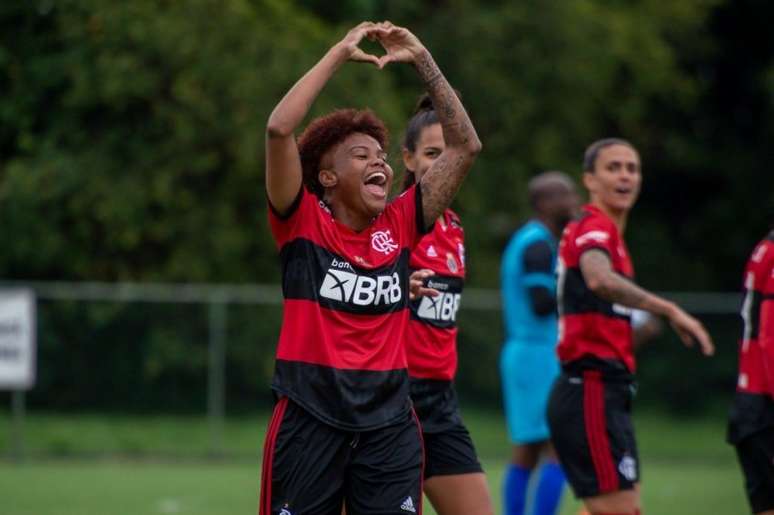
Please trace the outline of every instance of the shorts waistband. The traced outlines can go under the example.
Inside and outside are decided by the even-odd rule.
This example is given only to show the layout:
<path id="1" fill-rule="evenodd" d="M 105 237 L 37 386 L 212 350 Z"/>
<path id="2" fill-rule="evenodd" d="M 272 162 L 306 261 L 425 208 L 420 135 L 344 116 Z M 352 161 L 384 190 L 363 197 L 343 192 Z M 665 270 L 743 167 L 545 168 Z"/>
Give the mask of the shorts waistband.
<path id="1" fill-rule="evenodd" d="M 597 368 L 570 366 L 562 365 L 562 374 L 567 377 L 582 380 L 590 376 L 595 377 L 606 383 L 623 384 L 636 384 L 634 375 L 627 371 L 615 370 L 609 370 Z"/>

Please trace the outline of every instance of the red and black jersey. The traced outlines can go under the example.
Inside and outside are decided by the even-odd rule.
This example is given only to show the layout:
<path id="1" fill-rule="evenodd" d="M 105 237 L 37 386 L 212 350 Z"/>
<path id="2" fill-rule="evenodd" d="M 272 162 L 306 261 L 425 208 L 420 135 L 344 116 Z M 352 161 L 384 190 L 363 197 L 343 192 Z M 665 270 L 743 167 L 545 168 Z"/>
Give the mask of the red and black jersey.
<path id="1" fill-rule="evenodd" d="M 276 365 L 272 387 L 278 394 L 287 396 L 324 422 L 344 430 L 367 430 L 389 425 L 410 411 L 408 375 L 404 343 L 405 328 L 408 321 L 408 266 L 410 250 L 422 235 L 423 223 L 420 188 L 411 188 L 386 207 L 367 229 L 357 233 L 336 221 L 325 204 L 303 187 L 288 215 L 280 216 L 271 209 L 269 216 L 272 233 L 278 246 L 281 260 L 284 303 L 283 322 L 276 354 Z"/>
<path id="2" fill-rule="evenodd" d="M 743 329 L 739 344 L 739 372 L 736 390 L 742 392 L 767 395 L 774 398 L 774 231 L 757 245 L 746 265 L 743 281 L 743 300 L 741 315 L 744 322 Z"/>
<path id="3" fill-rule="evenodd" d="M 412 378 L 433 379 L 451 381 L 456 373 L 457 365 L 457 353 L 456 344 L 457 332 L 456 317 L 464 284 L 465 266 L 464 232 L 459 217 L 448 208 L 434 225 L 434 229 L 423 237 L 411 253 L 409 265 L 412 270 L 429 269 L 436 273 L 427 280 L 427 286 L 441 292 L 437 297 L 422 296 L 410 302 L 411 315 L 406 338 L 409 373 Z"/>
<path id="4" fill-rule="evenodd" d="M 731 412 L 729 428 L 729 441 L 736 443 L 756 432 L 768 427 L 774 427 L 774 230 L 767 237 L 757 245 L 747 263 L 743 278 L 743 300 L 741 314 L 744 323 L 739 344 L 739 371 L 737 383 L 737 390 Z"/>
<path id="5" fill-rule="evenodd" d="M 631 309 L 605 300 L 595 295 L 588 287 L 580 269 L 580 259 L 583 253 L 592 249 L 598 249 L 608 254 L 615 272 L 630 279 L 635 275 L 626 245 L 613 221 L 594 205 L 585 205 L 579 219 L 570 222 L 565 229 L 560 244 L 558 266 L 559 336 L 558 355 L 564 366 L 582 360 L 603 362 L 616 368 L 621 363 L 630 374 L 636 369 L 632 342 Z"/>

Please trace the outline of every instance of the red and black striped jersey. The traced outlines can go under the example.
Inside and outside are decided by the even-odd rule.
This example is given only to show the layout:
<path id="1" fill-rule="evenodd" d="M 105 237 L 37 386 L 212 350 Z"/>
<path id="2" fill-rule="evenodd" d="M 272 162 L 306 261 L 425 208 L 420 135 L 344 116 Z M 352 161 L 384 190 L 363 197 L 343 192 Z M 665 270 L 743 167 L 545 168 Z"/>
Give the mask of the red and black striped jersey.
<path id="1" fill-rule="evenodd" d="M 743 300 L 741 315 L 744 323 L 739 345 L 739 372 L 737 384 L 737 390 L 741 392 L 760 394 L 766 394 L 774 399 L 774 230 L 757 245 L 747 263 L 743 280 Z"/>
<path id="2" fill-rule="evenodd" d="M 739 371 L 736 391 L 729 415 L 727 439 L 731 444 L 737 444 L 749 436 L 774 426 L 774 230 L 756 246 L 745 268 L 743 279 L 743 298 L 741 314 L 744 323 L 741 337 L 739 341 Z"/>
<path id="3" fill-rule="evenodd" d="M 616 365 L 623 364 L 629 373 L 633 373 L 636 367 L 633 350 L 630 308 L 604 300 L 593 293 L 587 285 L 580 268 L 581 254 L 592 249 L 599 249 L 609 255 L 614 272 L 631 279 L 634 275 L 633 265 L 624 241 L 613 221 L 594 205 L 585 205 L 579 218 L 569 223 L 565 229 L 560 243 L 558 265 L 559 343 L 557 350 L 559 357 L 563 364 L 590 358 Z"/>
<path id="4" fill-rule="evenodd" d="M 435 223 L 432 231 L 424 236 L 411 253 L 409 265 L 411 270 L 431 269 L 436 274 L 427 280 L 427 286 L 437 290 L 441 293 L 436 297 L 422 296 L 410 302 L 411 315 L 406 338 L 409 373 L 412 378 L 433 379 L 451 381 L 456 373 L 458 359 L 456 345 L 457 331 L 456 318 L 465 279 L 465 259 L 464 232 L 459 218 L 452 210 L 447 209 L 440 220 Z"/>
<path id="5" fill-rule="evenodd" d="M 404 339 L 409 316 L 408 303 L 408 266 L 410 250 L 422 235 L 423 223 L 420 188 L 411 188 L 388 205 L 366 230 L 356 232 L 336 221 L 325 204 L 303 187 L 288 215 L 280 216 L 270 208 L 270 226 L 280 254 L 284 303 L 283 321 L 276 353 L 276 364 L 272 387 L 279 395 L 286 395 L 322 421 L 344 430 L 367 430 L 389 425 L 410 410 L 408 375 Z"/>

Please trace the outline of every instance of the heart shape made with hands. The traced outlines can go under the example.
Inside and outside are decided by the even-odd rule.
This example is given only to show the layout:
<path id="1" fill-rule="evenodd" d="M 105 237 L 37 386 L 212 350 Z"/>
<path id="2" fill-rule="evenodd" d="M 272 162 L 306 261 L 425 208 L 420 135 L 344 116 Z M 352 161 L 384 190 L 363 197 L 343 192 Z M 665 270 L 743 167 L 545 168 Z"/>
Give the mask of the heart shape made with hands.
<path id="1" fill-rule="evenodd" d="M 388 23 L 372 25 L 362 24 L 353 30 L 354 34 L 350 34 L 357 40 L 353 42 L 350 58 L 355 61 L 370 62 L 375 64 L 380 70 L 390 62 L 412 62 L 422 49 L 422 45 L 416 37 L 408 30 Z M 380 56 L 367 53 L 358 46 L 364 37 L 379 43 L 386 52 Z"/>

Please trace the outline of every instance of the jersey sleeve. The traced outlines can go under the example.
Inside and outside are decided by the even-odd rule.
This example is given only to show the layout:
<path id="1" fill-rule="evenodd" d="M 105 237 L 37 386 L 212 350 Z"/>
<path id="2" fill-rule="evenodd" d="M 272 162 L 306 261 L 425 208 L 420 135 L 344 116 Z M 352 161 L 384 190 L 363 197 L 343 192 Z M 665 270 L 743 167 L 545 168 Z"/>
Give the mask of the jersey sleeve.
<path id="1" fill-rule="evenodd" d="M 287 242 L 297 236 L 301 226 L 301 221 L 305 215 L 309 210 L 310 203 L 316 202 L 316 197 L 310 193 L 302 186 L 295 200 L 294 200 L 287 213 L 283 214 L 278 213 L 267 197 L 268 213 L 271 233 L 279 249 Z"/>
<path id="2" fill-rule="evenodd" d="M 525 249 L 523 255 L 523 267 L 524 273 L 523 278 L 524 286 L 528 288 L 535 287 L 543 287 L 552 292 L 555 288 L 555 280 L 553 266 L 553 252 L 549 243 L 544 240 L 538 240 L 528 245 Z"/>
<path id="3" fill-rule="evenodd" d="M 613 223 L 600 217 L 590 217 L 581 223 L 574 235 L 573 244 L 577 252 L 578 260 L 587 250 L 598 249 L 604 251 L 611 257 L 615 255 L 615 242 L 616 229 Z"/>
<path id="4" fill-rule="evenodd" d="M 404 246 L 414 247 L 425 234 L 429 233 L 432 229 L 432 225 L 428 228 L 424 228 L 424 217 L 422 207 L 422 199 L 421 188 L 416 185 L 413 185 L 392 201 L 385 211 L 390 221 L 389 223 L 397 229 L 401 235 L 401 241 Z"/>

